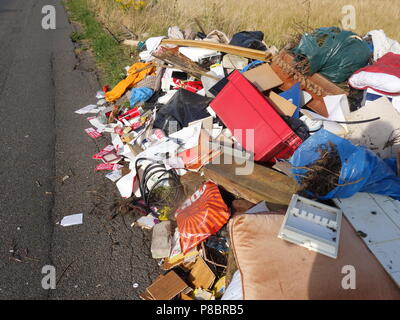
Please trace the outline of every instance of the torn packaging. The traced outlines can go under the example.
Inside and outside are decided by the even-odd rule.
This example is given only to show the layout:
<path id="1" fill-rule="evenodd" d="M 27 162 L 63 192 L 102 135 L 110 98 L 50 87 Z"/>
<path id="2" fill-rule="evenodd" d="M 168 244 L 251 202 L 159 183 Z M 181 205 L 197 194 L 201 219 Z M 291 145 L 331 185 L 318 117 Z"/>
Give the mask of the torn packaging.
<path id="1" fill-rule="evenodd" d="M 98 132 L 98 131 L 93 128 L 89 128 L 85 129 L 85 131 L 91 138 L 96 139 L 102 136 L 102 134 Z"/>
<path id="2" fill-rule="evenodd" d="M 108 145 L 98 153 L 94 154 L 92 157 L 92 159 L 102 159 L 103 156 L 108 153 L 114 150 L 114 146 L 112 145 Z"/>

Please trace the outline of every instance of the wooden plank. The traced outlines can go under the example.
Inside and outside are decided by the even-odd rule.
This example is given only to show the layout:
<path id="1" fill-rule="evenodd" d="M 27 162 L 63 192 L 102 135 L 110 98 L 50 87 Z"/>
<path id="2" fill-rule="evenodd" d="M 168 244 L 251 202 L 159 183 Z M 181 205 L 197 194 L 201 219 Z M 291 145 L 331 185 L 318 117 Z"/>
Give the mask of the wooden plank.
<path id="1" fill-rule="evenodd" d="M 296 193 L 298 186 L 294 180 L 280 173 L 266 167 L 253 163 L 246 162 L 244 165 L 232 164 L 210 164 L 205 166 L 204 170 L 205 178 L 213 181 L 238 197 L 249 201 L 255 204 L 263 200 L 267 201 L 272 210 L 278 209 L 273 204 L 284 205 L 288 205 L 293 194 Z M 251 174 L 243 175 L 238 174 L 240 169 L 244 167 L 251 168 L 251 165 L 255 165 Z"/>
<path id="2" fill-rule="evenodd" d="M 153 299 L 158 300 L 170 300 L 186 289 L 188 286 L 174 271 L 170 271 L 170 272 L 155 282 L 147 288 L 147 291 Z"/>
<path id="3" fill-rule="evenodd" d="M 376 194 L 362 193 L 358 193 L 352 197 L 347 199 L 334 199 L 334 202 L 339 206 L 350 223 L 356 231 L 362 231 L 360 235 L 365 243 L 399 287 L 400 285 L 400 201 L 393 200 L 392 198 Z"/>
<path id="4" fill-rule="evenodd" d="M 191 268 L 190 272 L 188 276 L 188 280 L 193 287 L 196 288 L 209 289 L 214 282 L 216 277 L 207 264 L 199 255 L 194 265 Z"/>
<path id="5" fill-rule="evenodd" d="M 213 50 L 221 52 L 228 53 L 240 56 L 247 58 L 260 60 L 267 61 L 271 60 L 272 56 L 271 54 L 264 51 L 246 48 L 232 45 L 215 43 L 215 42 L 204 41 L 194 40 L 185 40 L 167 39 L 162 40 L 162 44 L 170 44 L 180 46 L 201 48 Z"/>

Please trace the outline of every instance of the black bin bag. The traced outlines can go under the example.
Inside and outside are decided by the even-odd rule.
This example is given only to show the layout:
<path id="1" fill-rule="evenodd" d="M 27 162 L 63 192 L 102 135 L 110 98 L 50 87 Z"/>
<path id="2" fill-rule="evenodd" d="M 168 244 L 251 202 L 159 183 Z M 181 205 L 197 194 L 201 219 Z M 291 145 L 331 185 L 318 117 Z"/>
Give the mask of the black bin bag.
<path id="1" fill-rule="evenodd" d="M 161 129 L 168 135 L 180 130 L 185 127 L 191 122 L 211 116 L 206 109 L 209 105 L 212 99 L 193 93 L 184 89 L 179 89 L 168 103 L 160 108 L 157 112 L 155 121 L 153 127 Z M 175 121 L 172 124 L 171 121 Z"/>

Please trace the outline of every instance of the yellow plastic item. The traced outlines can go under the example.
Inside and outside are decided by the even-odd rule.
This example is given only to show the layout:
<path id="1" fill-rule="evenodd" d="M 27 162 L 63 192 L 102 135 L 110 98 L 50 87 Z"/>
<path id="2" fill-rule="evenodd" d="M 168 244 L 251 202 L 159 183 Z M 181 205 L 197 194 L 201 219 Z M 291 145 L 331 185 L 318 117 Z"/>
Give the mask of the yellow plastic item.
<path id="1" fill-rule="evenodd" d="M 162 221 L 168 221 L 169 219 L 168 213 L 161 213 L 158 217 L 159 220 Z"/>
<path id="2" fill-rule="evenodd" d="M 215 297 L 218 298 L 220 298 L 223 294 L 225 292 L 226 282 L 226 276 L 223 276 L 216 282 L 213 288 L 213 292 Z"/>
<path id="3" fill-rule="evenodd" d="M 126 91 L 126 90 L 131 88 L 144 79 L 147 75 L 151 75 L 155 73 L 157 67 L 148 67 L 151 63 L 143 63 L 139 62 L 134 64 L 130 67 L 128 71 L 128 75 L 125 79 L 121 81 L 110 91 L 105 94 L 105 98 L 107 102 L 112 102 L 120 98 Z"/>

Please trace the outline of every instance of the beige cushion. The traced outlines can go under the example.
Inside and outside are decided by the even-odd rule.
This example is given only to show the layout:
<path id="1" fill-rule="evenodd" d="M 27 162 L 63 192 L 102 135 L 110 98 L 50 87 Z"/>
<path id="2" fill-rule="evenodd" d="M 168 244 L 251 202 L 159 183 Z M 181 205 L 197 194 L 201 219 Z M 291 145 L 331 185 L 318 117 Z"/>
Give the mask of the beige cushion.
<path id="1" fill-rule="evenodd" d="M 231 240 L 237 264 L 241 274 L 243 285 L 243 297 L 247 300 L 284 299 L 400 299 L 400 290 L 385 271 L 345 218 L 343 218 L 339 251 L 337 259 L 333 259 L 288 242 L 277 237 L 284 215 L 274 214 L 238 214 L 231 219 L 229 225 Z M 351 265 L 355 267 L 356 273 L 356 290 L 343 290 L 342 285 L 342 279 L 347 275 L 341 273 L 344 265 Z"/>

